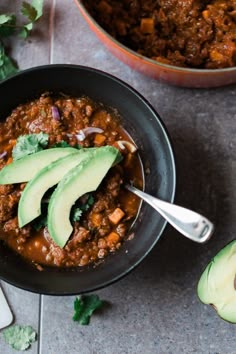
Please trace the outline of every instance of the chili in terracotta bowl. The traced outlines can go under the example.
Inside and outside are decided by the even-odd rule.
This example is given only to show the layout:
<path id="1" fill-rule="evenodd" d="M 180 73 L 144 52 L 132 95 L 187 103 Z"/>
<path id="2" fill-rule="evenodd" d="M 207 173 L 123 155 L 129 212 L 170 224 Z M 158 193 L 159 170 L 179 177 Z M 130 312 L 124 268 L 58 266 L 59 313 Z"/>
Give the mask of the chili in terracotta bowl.
<path id="1" fill-rule="evenodd" d="M 0 150 L 0 278 L 16 286 L 33 292 L 54 295 L 80 294 L 104 287 L 121 278 L 137 266 L 152 249 L 162 234 L 167 222 L 147 205 L 141 203 L 139 199 L 125 189 L 124 182 L 130 182 L 151 194 L 167 201 L 173 202 L 175 191 L 175 164 L 171 144 L 165 127 L 158 114 L 140 94 L 125 83 L 107 73 L 83 66 L 65 65 L 49 65 L 25 70 L 0 83 L 1 102 L 0 107 Z M 111 162 L 97 186 L 90 189 L 86 186 L 98 176 L 111 156 Z M 66 213 L 71 228 L 67 239 L 64 239 L 64 226 L 66 231 Z M 85 173 L 84 181 L 77 179 L 78 171 Z M 64 211 L 55 217 L 58 205 Z M 70 211 L 64 206 L 71 197 Z M 41 205 L 37 210 L 36 199 Z M 63 241 L 60 239 L 61 228 Z M 60 191 L 59 199 L 55 199 Z"/>
<path id="2" fill-rule="evenodd" d="M 144 74 L 164 82 L 178 86 L 198 88 L 204 88 L 217 87 L 236 83 L 236 39 L 235 35 L 236 27 L 235 17 L 236 9 L 234 1 L 217 0 L 204 2 L 190 0 L 186 2 L 163 0 L 156 2 L 143 0 L 135 1 L 101 0 L 97 1 L 89 0 L 75 0 L 78 8 L 92 30 L 106 47 L 119 59 L 134 69 Z"/>

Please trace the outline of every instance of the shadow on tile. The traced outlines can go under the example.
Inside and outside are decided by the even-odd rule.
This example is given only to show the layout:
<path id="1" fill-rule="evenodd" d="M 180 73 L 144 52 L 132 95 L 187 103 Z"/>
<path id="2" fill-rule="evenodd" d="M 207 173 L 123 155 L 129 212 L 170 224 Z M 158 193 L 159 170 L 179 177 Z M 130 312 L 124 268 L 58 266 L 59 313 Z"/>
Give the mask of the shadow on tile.
<path id="1" fill-rule="evenodd" d="M 215 231 L 210 241 L 203 245 L 194 243 L 181 235 L 170 226 L 167 226 L 162 237 L 148 257 L 144 261 L 137 272 L 141 271 L 145 278 L 146 273 L 148 280 L 160 282 L 167 277 L 171 281 L 177 281 L 184 284 L 187 280 L 190 285 L 190 278 L 196 279 L 207 264 L 217 251 L 233 238 L 231 234 L 233 218 L 229 197 L 230 189 L 229 182 L 230 176 L 226 173 L 228 165 L 231 162 L 225 157 L 220 145 L 217 141 L 217 136 L 213 135 L 209 138 L 209 141 L 206 147 L 206 132 L 203 133 L 203 137 L 194 135 L 195 131 L 194 129 L 187 131 L 183 129 L 181 132 L 175 131 L 171 134 L 176 157 L 177 171 L 177 193 L 175 203 L 196 211 L 204 215 L 214 222 L 215 226 Z"/>

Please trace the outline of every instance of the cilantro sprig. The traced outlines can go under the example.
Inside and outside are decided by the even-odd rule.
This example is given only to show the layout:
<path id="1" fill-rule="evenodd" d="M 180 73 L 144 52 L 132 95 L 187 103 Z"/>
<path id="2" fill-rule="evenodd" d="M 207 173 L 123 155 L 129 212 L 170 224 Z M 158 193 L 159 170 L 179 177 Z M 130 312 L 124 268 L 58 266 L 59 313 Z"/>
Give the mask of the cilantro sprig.
<path id="1" fill-rule="evenodd" d="M 83 211 L 79 208 L 75 208 L 73 211 L 72 219 L 74 222 L 79 221 L 83 213 Z"/>
<path id="2" fill-rule="evenodd" d="M 38 218 L 34 220 L 33 224 L 33 228 L 37 231 L 41 230 L 40 229 L 45 227 L 46 225 L 47 227 L 47 215 L 43 214 L 41 214 Z"/>
<path id="3" fill-rule="evenodd" d="M 71 147 L 71 145 L 65 141 L 64 140 L 60 140 L 62 141 L 58 142 L 51 146 L 52 148 L 56 148 L 59 147 L 57 148 L 66 147 L 64 148 L 68 147 Z"/>
<path id="4" fill-rule="evenodd" d="M 84 325 L 88 325 L 90 321 L 90 319 L 94 311 L 102 307 L 104 303 L 104 301 L 100 300 L 99 296 L 94 294 L 90 295 L 77 296 L 74 302 L 74 311 L 73 320 L 78 322 L 79 324 Z"/>
<path id="5" fill-rule="evenodd" d="M 52 148 L 61 147 L 71 147 L 71 145 L 65 141 L 63 140 L 60 141 L 51 146 Z M 79 144 L 76 145 L 72 147 L 75 148 L 79 150 L 82 149 L 82 146 Z"/>
<path id="6" fill-rule="evenodd" d="M 77 220 L 78 222 L 85 211 L 89 210 L 89 209 L 94 203 L 94 196 L 93 198 L 92 194 L 87 194 L 85 197 L 86 197 L 86 201 L 82 203 L 81 200 L 82 199 L 84 199 L 84 197 L 82 198 L 80 198 L 76 204 L 76 205 L 72 210 L 72 221 L 76 222 Z"/>
<path id="7" fill-rule="evenodd" d="M 10 76 L 15 73 L 18 69 L 16 63 L 7 55 L 6 50 L 4 43 L 4 39 L 7 37 L 15 35 L 15 34 L 22 38 L 27 38 L 33 28 L 34 23 L 42 16 L 43 12 L 43 0 L 31 0 L 31 3 L 24 1 L 22 2 L 20 11 L 22 15 L 26 18 L 27 22 L 24 24 L 19 24 L 17 20 L 16 14 L 6 13 L 0 13 L 0 80 L 4 79 Z"/>
<path id="8" fill-rule="evenodd" d="M 14 161 L 20 159 L 25 156 L 38 152 L 42 150 L 46 147 L 47 147 L 49 138 L 48 134 L 46 134 L 41 132 L 38 134 L 31 134 L 19 136 L 13 149 L 12 153 L 13 159 Z"/>
<path id="9" fill-rule="evenodd" d="M 83 212 L 87 211 L 93 204 L 94 203 L 94 199 L 92 195 L 88 193 L 87 197 L 87 201 L 83 204 L 79 203 L 80 207 L 74 207 L 72 210 L 71 215 L 72 213 L 71 218 L 73 222 L 79 222 L 83 214 Z M 45 208 L 42 208 L 42 212 L 40 216 L 33 221 L 33 228 L 37 231 L 46 226 L 47 226 L 47 208 L 43 207 Z"/>
<path id="10" fill-rule="evenodd" d="M 6 55 L 4 47 L 2 43 L 0 41 L 0 80 L 2 80 L 11 75 L 17 72 L 17 68 L 14 62 L 11 58 Z"/>
<path id="11" fill-rule="evenodd" d="M 27 326 L 13 325 L 3 330 L 3 335 L 5 342 L 9 344 L 10 346 L 16 350 L 23 351 L 29 348 L 31 344 L 32 343 L 36 341 L 36 336 L 37 336 L 36 332 L 31 326 Z"/>
<path id="12" fill-rule="evenodd" d="M 31 4 L 25 1 L 24 0 L 22 4 L 21 11 L 22 15 L 26 17 L 29 21 L 27 24 L 23 25 L 20 31 L 19 35 L 24 38 L 26 38 L 29 34 L 30 32 L 33 28 L 33 24 L 42 16 L 43 12 L 43 0 L 32 0 Z"/>

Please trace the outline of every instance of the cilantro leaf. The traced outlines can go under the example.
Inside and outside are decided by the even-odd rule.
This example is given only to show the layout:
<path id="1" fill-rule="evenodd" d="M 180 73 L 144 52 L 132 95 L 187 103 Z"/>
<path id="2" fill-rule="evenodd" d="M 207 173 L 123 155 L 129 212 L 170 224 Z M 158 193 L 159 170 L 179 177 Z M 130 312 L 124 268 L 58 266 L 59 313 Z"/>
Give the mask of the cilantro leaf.
<path id="1" fill-rule="evenodd" d="M 32 0 L 31 4 L 35 9 L 37 13 L 37 15 L 35 19 L 36 20 L 37 20 L 42 16 L 43 12 L 43 4 L 44 0 Z"/>
<path id="2" fill-rule="evenodd" d="M 94 198 L 91 193 L 88 197 L 86 204 L 86 209 L 87 211 L 90 207 L 91 206 L 94 204 Z"/>
<path id="3" fill-rule="evenodd" d="M 72 146 L 65 141 L 63 140 L 59 142 L 58 142 L 51 146 L 52 148 L 61 147 L 70 147 Z"/>
<path id="4" fill-rule="evenodd" d="M 92 194 L 88 194 L 87 197 L 86 202 L 80 205 L 80 209 L 83 211 L 87 211 L 94 203 L 94 196 L 93 198 Z"/>
<path id="5" fill-rule="evenodd" d="M 32 134 L 19 136 L 16 143 L 15 147 L 14 147 L 12 152 L 13 160 L 17 160 L 22 158 L 23 157 L 40 151 L 47 147 L 48 143 L 48 134 L 42 133 L 42 132 L 38 134 Z"/>
<path id="6" fill-rule="evenodd" d="M 5 24 L 12 20 L 12 15 L 5 14 L 1 14 L 0 17 L 0 25 Z"/>
<path id="7" fill-rule="evenodd" d="M 81 217 L 83 212 L 82 211 L 80 208 L 75 208 L 73 212 L 72 219 L 74 222 L 79 221 Z"/>
<path id="8" fill-rule="evenodd" d="M 70 144 L 63 140 L 60 141 L 52 145 L 51 147 L 55 148 L 56 147 L 72 147 L 72 146 Z M 83 148 L 82 147 L 80 144 L 76 144 L 78 145 L 73 146 L 74 149 L 75 148 L 79 150 Z"/>
<path id="9" fill-rule="evenodd" d="M 78 322 L 82 325 L 88 325 L 90 321 L 90 318 L 94 311 L 100 308 L 101 308 L 104 303 L 101 299 L 100 301 L 99 296 L 91 294 L 93 295 L 89 295 L 79 296 L 75 299 L 74 304 L 74 311 L 73 320 Z"/>
<path id="10" fill-rule="evenodd" d="M 44 0 L 32 0 L 30 5 L 30 3 L 26 1 L 23 1 L 21 7 L 21 13 L 28 19 L 29 23 L 23 24 L 17 24 L 16 14 L 0 14 L 0 39 L 5 37 L 10 36 L 17 32 L 21 38 L 26 38 L 29 34 L 33 28 L 33 24 L 42 16 L 43 12 L 43 4 Z M 0 80 L 4 79 L 13 74 L 17 71 L 17 67 L 13 61 L 5 54 L 4 47 L 4 43 L 0 43 Z"/>
<path id="11" fill-rule="evenodd" d="M 32 22 L 35 21 L 35 20 L 37 16 L 37 11 L 34 6 L 33 6 L 27 2 L 25 1 L 23 1 L 21 9 L 21 13 L 26 17 Z"/>
<path id="12" fill-rule="evenodd" d="M 13 14 L 1 14 L 0 17 L 0 36 L 2 37 L 6 37 L 12 35 L 15 31 L 16 20 L 16 16 Z"/>
<path id="13" fill-rule="evenodd" d="M 15 349 L 21 351 L 25 350 L 30 347 L 31 343 L 32 343 L 37 340 L 36 339 L 36 333 L 34 329 L 30 326 L 26 326 L 14 325 L 2 331 L 5 341 Z"/>
<path id="14" fill-rule="evenodd" d="M 13 61 L 5 54 L 5 51 L 3 46 L 0 42 L 0 80 L 2 80 L 8 77 L 17 72 L 17 68 Z"/>
<path id="15" fill-rule="evenodd" d="M 19 37 L 24 38 L 22 39 L 26 39 L 28 36 L 31 29 L 28 29 L 28 25 L 26 25 L 22 27 L 19 32 Z"/>
<path id="16" fill-rule="evenodd" d="M 43 10 L 43 0 L 32 0 L 31 4 L 25 1 L 23 1 L 21 9 L 21 13 L 26 17 L 27 17 L 30 22 L 22 27 L 19 34 L 21 38 L 26 38 L 31 30 L 33 29 L 33 25 L 35 21 L 36 21 L 42 16 Z"/>
<path id="17" fill-rule="evenodd" d="M 75 206 L 77 206 L 72 209 L 71 216 L 71 218 L 73 222 L 79 221 L 83 213 L 84 212 L 88 210 L 94 203 L 94 196 L 93 198 L 92 194 L 85 194 L 84 196 L 79 199 Z"/>
<path id="18" fill-rule="evenodd" d="M 40 215 L 39 217 L 34 220 L 33 224 L 33 228 L 37 231 L 38 231 L 42 228 L 46 226 L 47 226 L 47 215 Z"/>

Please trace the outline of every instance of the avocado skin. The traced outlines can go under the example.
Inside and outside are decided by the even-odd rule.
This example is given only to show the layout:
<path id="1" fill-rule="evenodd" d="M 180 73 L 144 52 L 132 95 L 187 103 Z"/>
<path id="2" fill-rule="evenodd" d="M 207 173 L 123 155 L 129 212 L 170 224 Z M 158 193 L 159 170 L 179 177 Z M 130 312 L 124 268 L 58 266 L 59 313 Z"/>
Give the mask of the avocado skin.
<path id="1" fill-rule="evenodd" d="M 27 182 L 32 179 L 39 170 L 43 168 L 52 162 L 60 158 L 68 155 L 77 151 L 77 149 L 70 147 L 66 148 L 53 148 L 45 150 L 26 156 L 7 165 L 0 171 L 0 184 L 13 184 L 18 183 Z"/>
<path id="2" fill-rule="evenodd" d="M 207 266 L 201 276 L 197 288 L 197 293 L 200 301 L 206 304 L 210 304 L 216 311 L 219 316 L 224 320 L 231 323 L 236 323 L 236 286 L 235 282 L 236 272 L 236 240 L 233 240 L 216 254 L 216 255 Z"/>
<path id="3" fill-rule="evenodd" d="M 21 195 L 18 207 L 18 218 L 19 226 L 22 227 L 29 223 L 41 214 L 41 201 L 46 191 L 55 185 L 60 182 L 60 181 L 69 170 L 80 163 L 94 151 L 94 148 L 85 149 L 77 150 L 71 154 L 56 160 L 51 163 L 42 169 L 35 175 L 33 179 L 28 182 L 26 186 Z"/>
<path id="4" fill-rule="evenodd" d="M 70 212 L 73 205 L 79 197 L 87 193 L 96 190 L 107 173 L 110 168 L 117 162 L 121 161 L 122 156 L 118 150 L 111 146 L 104 146 L 106 147 L 97 148 L 92 155 L 77 166 L 70 170 L 60 182 L 53 193 L 49 203 L 48 212 L 48 228 L 50 236 L 59 247 L 63 248 L 68 240 L 73 230 L 73 228 L 70 222 Z"/>

